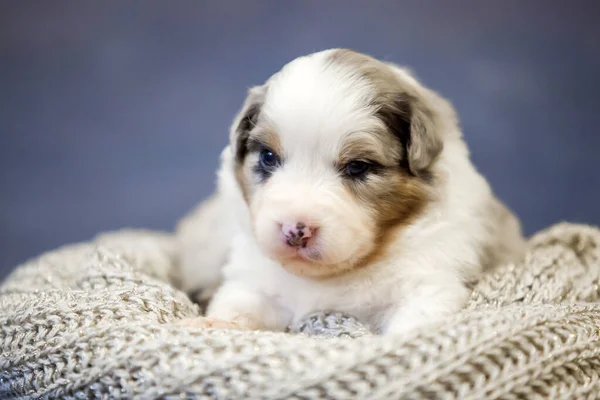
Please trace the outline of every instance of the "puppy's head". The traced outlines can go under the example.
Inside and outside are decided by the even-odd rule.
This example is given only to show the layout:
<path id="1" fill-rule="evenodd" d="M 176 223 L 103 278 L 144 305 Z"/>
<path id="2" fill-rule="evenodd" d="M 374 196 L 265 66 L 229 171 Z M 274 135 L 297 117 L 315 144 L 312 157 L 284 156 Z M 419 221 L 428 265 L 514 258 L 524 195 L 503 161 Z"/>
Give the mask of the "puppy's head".
<path id="1" fill-rule="evenodd" d="M 234 152 L 235 176 L 250 211 L 255 236 L 263 251 L 293 273 L 314 278 L 331 276 L 363 265 L 380 250 L 390 233 L 408 224 L 418 216 L 430 200 L 436 179 L 433 166 L 443 147 L 443 126 L 447 103 L 420 85 L 403 69 L 348 50 L 329 50 L 294 60 L 267 81 L 263 86 L 252 88 L 240 113 L 232 126 L 231 147 Z"/>

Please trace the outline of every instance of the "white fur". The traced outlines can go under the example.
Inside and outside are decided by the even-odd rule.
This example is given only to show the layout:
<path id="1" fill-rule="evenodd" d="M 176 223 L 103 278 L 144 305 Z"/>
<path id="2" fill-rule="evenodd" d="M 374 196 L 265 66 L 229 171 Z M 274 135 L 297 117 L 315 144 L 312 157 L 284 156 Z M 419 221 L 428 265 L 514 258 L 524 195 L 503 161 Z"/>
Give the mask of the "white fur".
<path id="1" fill-rule="evenodd" d="M 359 206 L 344 189 L 331 165 L 348 135 L 360 134 L 379 122 L 363 104 L 369 88 L 342 68 L 322 68 L 328 53 L 328 51 L 295 60 L 269 80 L 269 97 L 263 108 L 264 115 L 276 129 L 285 152 L 285 169 L 273 175 L 267 184 L 253 192 L 250 204 L 245 203 L 234 175 L 234 163 L 230 146 L 223 151 L 216 196 L 204 212 L 198 211 L 183 224 L 179 234 L 182 245 L 185 288 L 221 284 L 206 313 L 210 317 L 231 320 L 242 317 L 253 319 L 262 329 L 283 330 L 291 323 L 314 311 L 328 309 L 348 312 L 382 333 L 406 334 L 414 329 L 436 323 L 462 308 L 469 294 L 466 283 L 475 279 L 484 267 L 479 260 L 484 247 L 505 248 L 497 262 L 509 262 L 520 255 L 523 244 L 518 223 L 495 199 L 486 181 L 474 168 L 450 107 L 443 100 L 438 102 L 443 120 L 441 125 L 444 148 L 434 166 L 437 175 L 443 177 L 436 183 L 433 203 L 409 226 L 397 232 L 386 258 L 364 267 L 353 269 L 333 277 L 311 278 L 309 273 L 302 277 L 302 271 L 345 262 L 366 255 L 374 246 L 372 211 Z M 278 239 L 278 221 L 308 219 L 319 225 L 321 263 L 290 260 L 294 274 L 285 269 L 285 247 Z M 409 83 L 416 92 L 425 96 L 434 96 L 403 69 L 392 66 L 400 78 Z M 216 238 L 205 224 L 209 213 L 212 221 L 221 220 Z"/>

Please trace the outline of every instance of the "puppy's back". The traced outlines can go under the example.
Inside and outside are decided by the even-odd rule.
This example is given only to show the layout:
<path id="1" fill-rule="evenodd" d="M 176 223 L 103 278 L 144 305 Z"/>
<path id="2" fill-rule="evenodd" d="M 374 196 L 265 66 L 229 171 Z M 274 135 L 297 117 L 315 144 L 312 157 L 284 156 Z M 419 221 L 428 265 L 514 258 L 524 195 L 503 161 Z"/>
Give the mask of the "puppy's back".
<path id="1" fill-rule="evenodd" d="M 490 223 L 489 225 L 490 233 L 492 239 L 489 246 L 484 252 L 482 262 L 484 269 L 488 269 L 513 262 L 519 261 L 523 257 L 525 250 L 525 240 L 523 236 L 520 222 L 514 213 L 509 210 L 498 198 L 492 197 L 486 213 Z"/>

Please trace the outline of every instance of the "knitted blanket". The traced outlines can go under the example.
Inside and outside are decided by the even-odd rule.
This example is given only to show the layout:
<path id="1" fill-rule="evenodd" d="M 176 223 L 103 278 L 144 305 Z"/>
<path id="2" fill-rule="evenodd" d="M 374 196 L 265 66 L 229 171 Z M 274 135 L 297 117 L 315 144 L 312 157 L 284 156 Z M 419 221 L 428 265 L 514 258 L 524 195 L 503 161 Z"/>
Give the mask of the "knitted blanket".
<path id="1" fill-rule="evenodd" d="M 175 325 L 173 321 L 198 315 L 198 307 L 172 285 L 178 275 L 174 239 L 171 235 L 144 231 L 123 231 L 100 236 L 91 242 L 66 246 L 20 266 L 0 287 L 0 398 L 189 398 L 331 398 L 392 399 L 449 398 L 472 399 L 495 398 L 596 398 L 600 396 L 600 230 L 583 225 L 559 224 L 532 237 L 524 262 L 504 267 L 478 281 L 464 311 L 448 319 L 438 330 L 425 330 L 405 339 L 372 335 L 314 335 L 283 333 L 203 330 Z M 302 332 L 328 331 L 349 321 L 347 317 L 313 316 L 295 329 Z"/>

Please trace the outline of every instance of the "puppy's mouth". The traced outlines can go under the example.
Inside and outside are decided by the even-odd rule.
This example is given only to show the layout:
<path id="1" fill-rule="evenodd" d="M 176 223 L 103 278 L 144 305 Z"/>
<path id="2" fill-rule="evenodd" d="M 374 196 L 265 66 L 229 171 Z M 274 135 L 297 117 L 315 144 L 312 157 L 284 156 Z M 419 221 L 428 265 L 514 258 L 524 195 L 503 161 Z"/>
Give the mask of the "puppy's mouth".
<path id="1" fill-rule="evenodd" d="M 279 259 L 280 258 L 285 261 L 302 261 L 312 263 L 320 263 L 323 257 L 321 252 L 317 249 L 313 247 L 308 246 L 300 247 L 288 247 L 284 249 L 281 253 L 277 255 Z"/>
<path id="2" fill-rule="evenodd" d="M 316 279 L 323 279 L 342 274 L 352 268 L 351 257 L 346 260 L 332 264 L 323 260 L 323 254 L 313 249 L 304 248 L 296 250 L 295 254 L 291 255 L 286 258 L 279 258 L 278 261 L 283 268 L 294 275 Z"/>
<path id="3" fill-rule="evenodd" d="M 297 251 L 297 255 L 301 258 L 310 261 L 314 262 L 318 262 L 322 260 L 322 256 L 321 252 L 316 249 L 309 247 L 302 247 L 304 248 L 299 248 Z"/>

